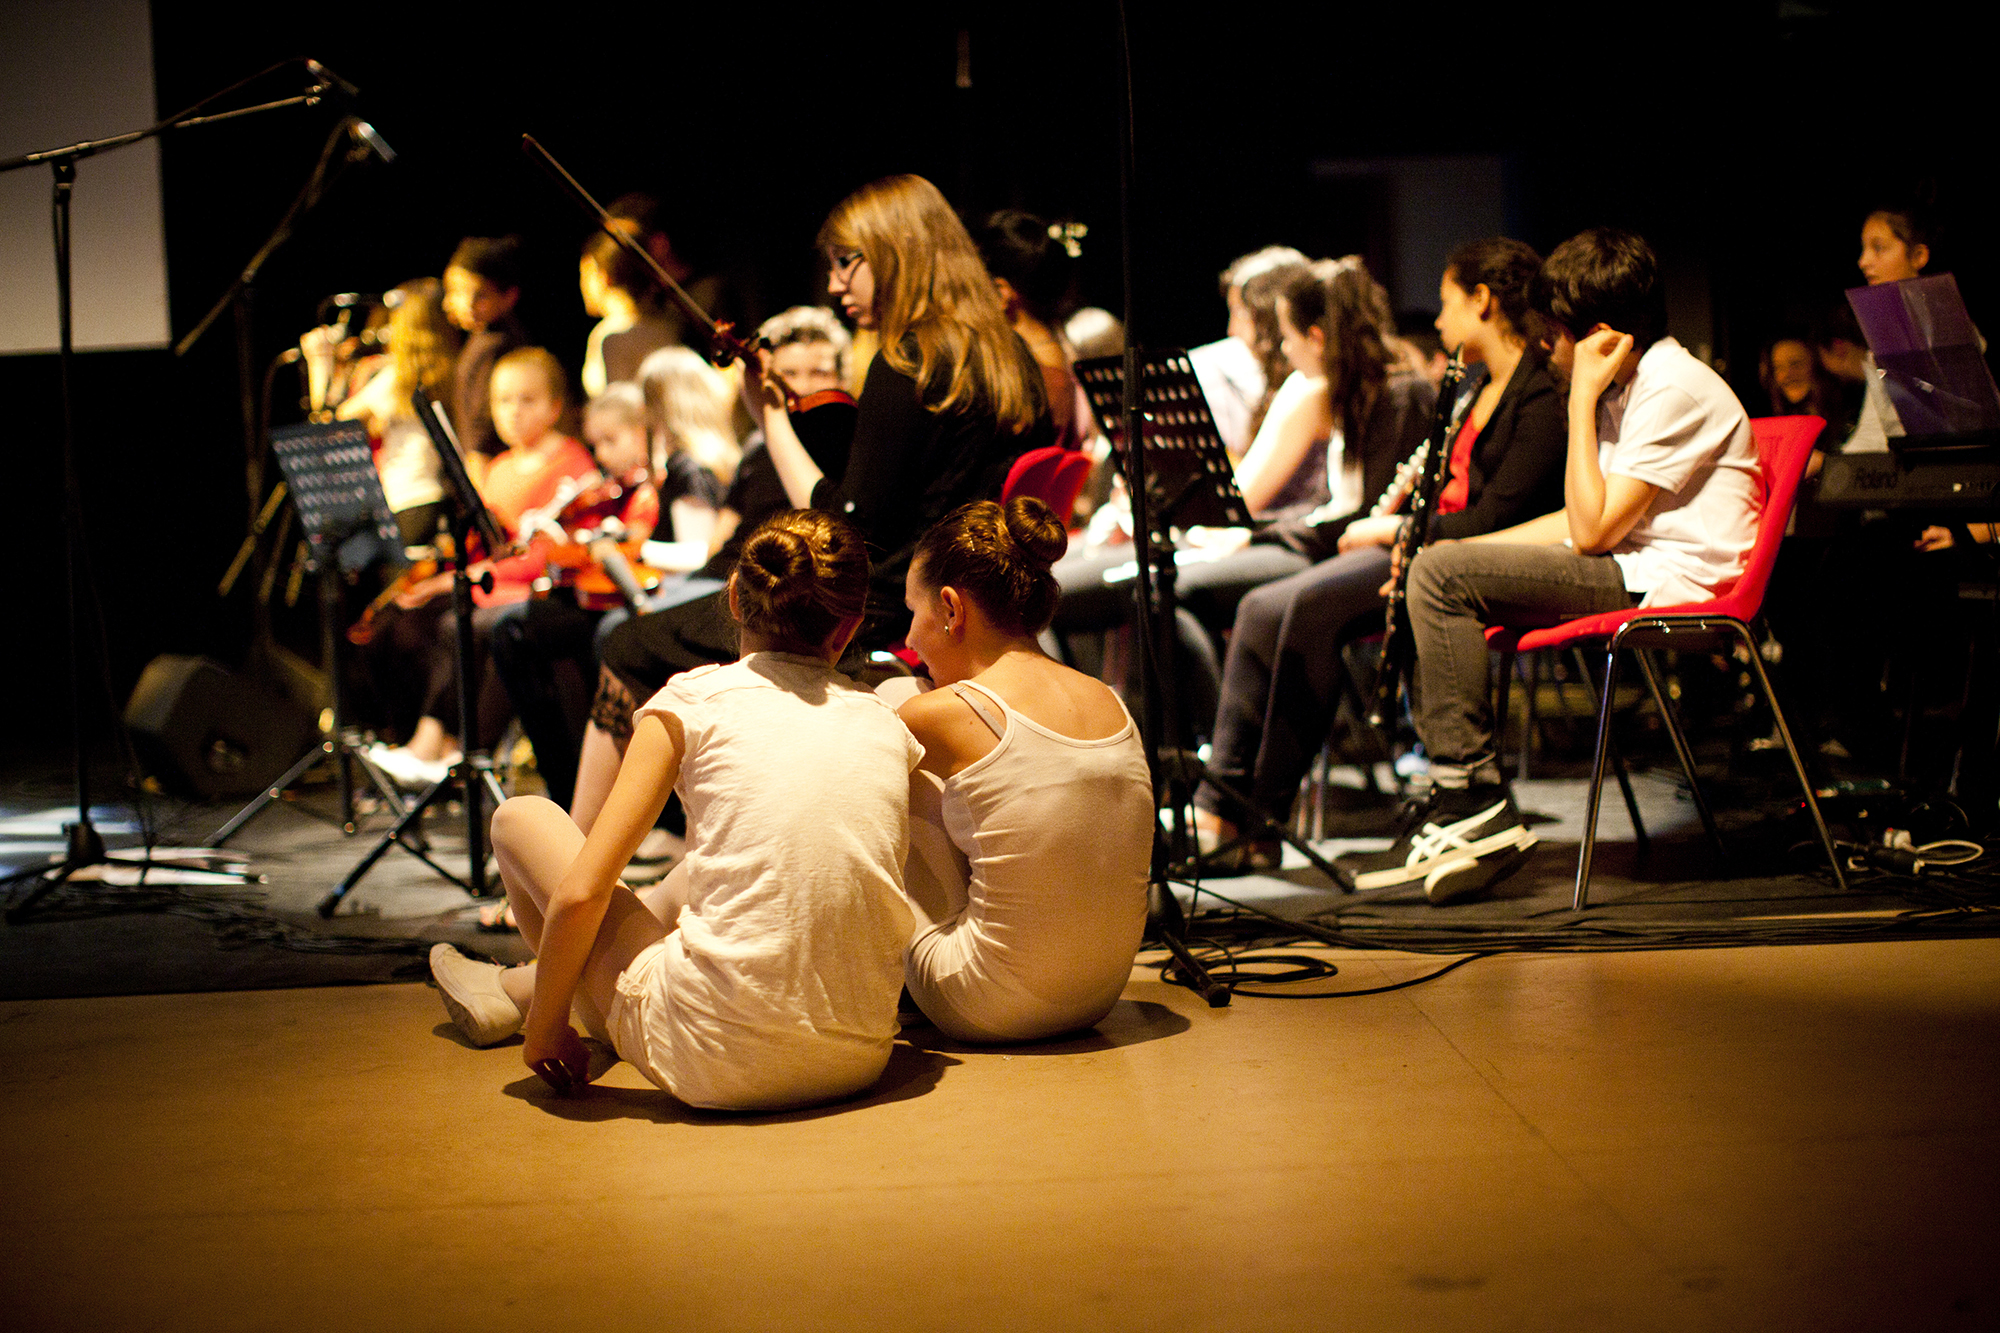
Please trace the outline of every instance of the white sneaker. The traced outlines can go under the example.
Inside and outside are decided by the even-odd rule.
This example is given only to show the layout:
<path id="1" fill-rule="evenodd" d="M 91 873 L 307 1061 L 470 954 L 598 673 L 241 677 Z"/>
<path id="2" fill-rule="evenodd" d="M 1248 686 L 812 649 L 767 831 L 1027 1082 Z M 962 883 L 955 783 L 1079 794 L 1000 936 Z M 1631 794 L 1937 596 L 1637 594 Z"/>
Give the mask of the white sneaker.
<path id="1" fill-rule="evenodd" d="M 1506 868 L 1484 881 L 1445 882 L 1459 877 L 1465 866 L 1500 853 L 1525 852 L 1538 842 L 1523 824 L 1508 789 L 1498 784 L 1456 789 L 1434 788 L 1426 802 L 1411 814 L 1405 832 L 1386 852 L 1340 857 L 1337 863 L 1352 876 L 1355 889 L 1364 890 L 1423 880 L 1434 902 L 1451 901 L 1487 886 L 1520 865 L 1524 858 L 1502 857 L 1495 864 Z"/>
<path id="2" fill-rule="evenodd" d="M 422 760 L 404 747 L 393 747 L 377 743 L 368 749 L 368 759 L 400 787 L 418 791 L 426 790 L 447 776 L 457 755 L 434 761 Z"/>
<path id="3" fill-rule="evenodd" d="M 473 1045 L 486 1048 L 519 1032 L 525 1017 L 520 1009 L 507 994 L 500 980 L 503 967 L 470 959 L 446 942 L 435 945 L 428 956 L 433 976 L 452 1022 Z"/>

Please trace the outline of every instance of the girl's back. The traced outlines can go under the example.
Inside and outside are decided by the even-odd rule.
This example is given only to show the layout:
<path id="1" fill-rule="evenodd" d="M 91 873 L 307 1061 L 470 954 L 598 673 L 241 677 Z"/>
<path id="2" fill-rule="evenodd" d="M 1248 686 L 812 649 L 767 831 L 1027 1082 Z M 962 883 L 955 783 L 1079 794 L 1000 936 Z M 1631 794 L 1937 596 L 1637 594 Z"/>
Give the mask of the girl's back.
<path id="1" fill-rule="evenodd" d="M 1027 1040 L 1085 1026 L 1102 1019 L 1123 989 L 1144 927 L 1154 804 L 1145 752 L 1136 727 L 1104 685 L 1047 661 L 994 670 L 950 688 L 994 730 L 996 742 L 984 756 L 943 781 L 937 792 L 941 825 L 966 858 L 966 909 L 956 921 L 915 941 L 909 981 L 925 1011 L 949 1033 L 972 1040 Z"/>
<path id="2" fill-rule="evenodd" d="M 761 651 L 737 662 L 683 673 L 637 713 L 672 713 L 685 740 L 677 789 L 687 809 L 689 836 L 679 925 L 648 964 L 664 972 L 648 1030 L 669 1055 L 658 1062 L 674 1094 L 697 1105 L 750 1106 L 837 1095 L 871 1083 L 888 1059 L 901 981 L 900 955 L 912 925 L 902 891 L 908 775 L 922 753 L 890 708 L 818 659 Z"/>

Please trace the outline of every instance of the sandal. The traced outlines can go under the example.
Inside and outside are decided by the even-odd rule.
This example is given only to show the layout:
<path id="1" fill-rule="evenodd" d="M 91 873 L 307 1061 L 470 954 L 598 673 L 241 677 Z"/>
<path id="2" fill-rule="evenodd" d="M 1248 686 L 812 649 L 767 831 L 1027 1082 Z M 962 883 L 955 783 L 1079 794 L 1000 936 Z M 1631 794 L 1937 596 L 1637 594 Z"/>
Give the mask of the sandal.
<path id="1" fill-rule="evenodd" d="M 478 910 L 478 929 L 495 934 L 518 930 L 510 901 L 502 899 L 482 904 Z"/>

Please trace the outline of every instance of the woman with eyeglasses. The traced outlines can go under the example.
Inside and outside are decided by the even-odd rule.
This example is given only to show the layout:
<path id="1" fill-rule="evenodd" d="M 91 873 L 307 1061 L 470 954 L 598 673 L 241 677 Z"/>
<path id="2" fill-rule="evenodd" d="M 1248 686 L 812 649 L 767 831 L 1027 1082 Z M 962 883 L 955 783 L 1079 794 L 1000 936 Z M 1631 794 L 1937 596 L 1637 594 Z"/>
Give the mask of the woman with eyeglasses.
<path id="1" fill-rule="evenodd" d="M 864 534 L 873 558 L 868 607 L 853 650 L 881 649 L 902 640 L 909 623 L 903 584 L 918 538 L 935 522 L 969 501 L 998 498 L 1012 460 L 1055 439 L 1041 376 L 1031 354 L 1009 326 L 998 295 L 964 226 L 939 191 L 922 177 L 904 174 L 867 184 L 835 207 L 817 238 L 829 264 L 828 291 L 858 327 L 876 332 L 882 348 L 868 369 L 858 400 L 854 433 L 842 475 L 828 476 L 801 442 L 774 377 L 759 376 L 752 392 L 769 454 L 792 504 L 838 514 Z M 736 630 L 719 598 L 711 597 L 630 621 L 606 639 L 572 815 L 587 830 L 610 787 L 635 705 L 681 670 L 735 657 Z"/>

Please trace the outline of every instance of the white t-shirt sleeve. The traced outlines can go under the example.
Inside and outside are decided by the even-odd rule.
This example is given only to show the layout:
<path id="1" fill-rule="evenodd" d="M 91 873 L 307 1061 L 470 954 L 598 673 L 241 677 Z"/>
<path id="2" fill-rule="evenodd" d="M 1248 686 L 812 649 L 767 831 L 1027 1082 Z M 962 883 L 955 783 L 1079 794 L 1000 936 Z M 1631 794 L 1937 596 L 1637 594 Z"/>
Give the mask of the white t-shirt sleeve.
<path id="1" fill-rule="evenodd" d="M 1707 409 L 1691 395 L 1676 385 L 1662 384 L 1627 403 L 1617 441 L 1608 447 L 1608 456 L 1602 460 L 1605 474 L 1626 476 L 1654 486 L 1670 494 L 1681 491 L 1701 468 L 1712 464 L 1729 439 L 1733 424 Z"/>

